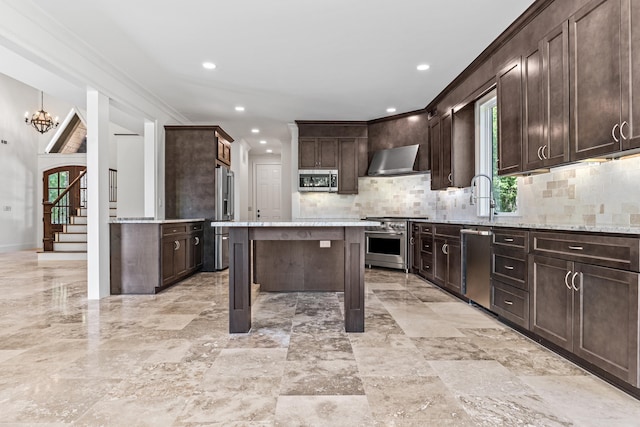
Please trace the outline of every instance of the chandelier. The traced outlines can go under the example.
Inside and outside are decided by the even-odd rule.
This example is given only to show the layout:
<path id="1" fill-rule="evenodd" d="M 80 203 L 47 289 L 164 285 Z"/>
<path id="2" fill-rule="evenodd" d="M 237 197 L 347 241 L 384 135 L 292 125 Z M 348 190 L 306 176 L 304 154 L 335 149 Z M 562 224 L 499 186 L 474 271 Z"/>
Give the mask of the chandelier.
<path id="1" fill-rule="evenodd" d="M 51 129 L 57 127 L 59 124 L 57 116 L 54 122 L 49 113 L 44 110 L 43 103 L 43 92 L 41 92 L 41 110 L 35 112 L 30 119 L 28 111 L 25 115 L 25 123 L 28 125 L 32 125 L 39 133 L 43 134 L 47 132 Z"/>

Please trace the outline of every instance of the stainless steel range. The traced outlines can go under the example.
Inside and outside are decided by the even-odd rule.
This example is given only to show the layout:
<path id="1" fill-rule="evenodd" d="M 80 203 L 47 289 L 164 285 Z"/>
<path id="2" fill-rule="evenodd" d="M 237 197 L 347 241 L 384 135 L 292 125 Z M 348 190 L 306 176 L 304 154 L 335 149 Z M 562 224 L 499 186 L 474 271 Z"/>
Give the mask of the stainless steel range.
<path id="1" fill-rule="evenodd" d="M 408 221 L 414 218 L 398 217 L 366 217 L 367 220 L 381 221 L 381 225 L 375 226 L 365 227 L 365 263 L 368 267 L 377 266 L 404 270 L 405 272 L 409 272 Z"/>

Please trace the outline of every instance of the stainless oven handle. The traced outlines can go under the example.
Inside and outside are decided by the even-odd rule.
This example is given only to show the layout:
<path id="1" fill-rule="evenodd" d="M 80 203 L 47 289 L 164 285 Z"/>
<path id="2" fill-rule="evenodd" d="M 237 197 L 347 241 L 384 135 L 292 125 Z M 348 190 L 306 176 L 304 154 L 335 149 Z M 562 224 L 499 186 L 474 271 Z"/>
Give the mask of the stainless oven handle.
<path id="1" fill-rule="evenodd" d="M 406 234 L 402 232 L 394 232 L 376 231 L 365 231 L 365 234 L 387 235 L 399 235 L 401 236 Z"/>

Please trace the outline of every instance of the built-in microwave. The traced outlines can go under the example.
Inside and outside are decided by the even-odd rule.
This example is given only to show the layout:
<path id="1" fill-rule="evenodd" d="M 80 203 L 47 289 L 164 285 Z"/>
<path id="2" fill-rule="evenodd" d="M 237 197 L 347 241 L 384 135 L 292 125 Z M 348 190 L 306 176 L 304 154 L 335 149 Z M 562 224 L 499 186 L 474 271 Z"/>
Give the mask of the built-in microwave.
<path id="1" fill-rule="evenodd" d="M 307 192 L 311 191 L 320 192 L 337 192 L 338 188 L 338 170 L 299 170 L 299 183 L 298 190 L 301 192 Z"/>

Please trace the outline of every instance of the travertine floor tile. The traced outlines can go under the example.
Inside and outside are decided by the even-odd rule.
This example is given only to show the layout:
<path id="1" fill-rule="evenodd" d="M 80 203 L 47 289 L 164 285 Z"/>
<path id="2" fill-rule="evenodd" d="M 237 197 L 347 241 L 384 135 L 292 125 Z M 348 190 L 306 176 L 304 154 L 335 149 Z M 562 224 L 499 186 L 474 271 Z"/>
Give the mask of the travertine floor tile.
<path id="1" fill-rule="evenodd" d="M 157 295 L 110 296 L 94 302 L 86 299 L 86 262 L 38 263 L 34 252 L 0 253 L 0 426 L 56 426 L 137 425 L 170 426 L 393 426 L 638 426 L 640 402 L 605 383 L 480 311 L 417 277 L 393 270 L 365 269 L 365 333 L 344 333 L 343 293 L 259 293 L 259 285 L 252 285 L 252 330 L 246 334 L 228 334 L 228 271 L 199 273 Z"/>

